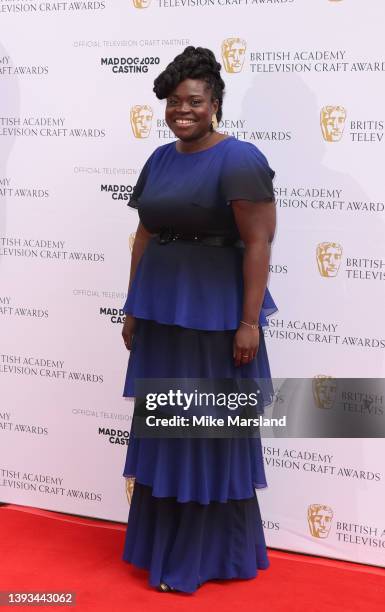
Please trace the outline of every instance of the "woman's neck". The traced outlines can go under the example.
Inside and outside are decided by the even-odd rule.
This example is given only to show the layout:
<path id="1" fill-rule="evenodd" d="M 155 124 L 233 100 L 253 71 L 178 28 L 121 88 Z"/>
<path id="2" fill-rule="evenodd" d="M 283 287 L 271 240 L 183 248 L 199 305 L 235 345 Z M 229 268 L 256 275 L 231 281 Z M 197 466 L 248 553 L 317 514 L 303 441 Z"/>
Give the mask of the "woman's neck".
<path id="1" fill-rule="evenodd" d="M 190 141 L 186 141 L 178 140 L 176 144 L 177 150 L 182 153 L 188 153 L 200 151 L 209 148 L 221 140 L 227 137 L 223 134 L 213 131 L 209 131 L 201 137 Z"/>

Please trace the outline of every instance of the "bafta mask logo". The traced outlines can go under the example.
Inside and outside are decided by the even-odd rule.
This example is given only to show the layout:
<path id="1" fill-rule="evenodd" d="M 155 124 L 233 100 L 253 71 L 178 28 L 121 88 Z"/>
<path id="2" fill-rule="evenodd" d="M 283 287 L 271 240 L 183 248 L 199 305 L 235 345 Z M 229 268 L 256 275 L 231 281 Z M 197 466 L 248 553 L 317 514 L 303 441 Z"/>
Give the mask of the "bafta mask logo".
<path id="1" fill-rule="evenodd" d="M 134 7 L 140 9 L 146 8 L 150 6 L 151 2 L 151 0 L 133 0 Z"/>
<path id="2" fill-rule="evenodd" d="M 131 252 L 132 252 L 135 239 L 136 233 L 137 232 L 134 232 L 129 235 L 129 247 Z"/>
<path id="3" fill-rule="evenodd" d="M 241 71 L 243 66 L 244 61 L 246 52 L 246 43 L 244 39 L 234 37 L 226 39 L 222 42 L 222 56 L 225 69 L 228 73 L 237 73 Z"/>
<path id="4" fill-rule="evenodd" d="M 324 277 L 336 277 L 341 263 L 342 255 L 342 247 L 338 243 L 330 242 L 324 242 L 317 245 L 316 254 L 317 263 L 320 274 Z"/>
<path id="5" fill-rule="evenodd" d="M 328 537 L 330 530 L 333 516 L 333 512 L 331 508 L 325 505 L 319 504 L 311 504 L 308 508 L 308 523 L 311 535 L 316 538 L 324 539 Z"/>
<path id="6" fill-rule="evenodd" d="M 341 140 L 343 134 L 347 112 L 345 108 L 341 106 L 326 106 L 321 109 L 320 118 L 321 129 L 325 141 L 330 142 L 336 142 Z"/>
<path id="7" fill-rule="evenodd" d="M 337 388 L 336 380 L 333 377 L 324 375 L 318 375 L 313 378 L 312 385 L 313 396 L 315 404 L 318 408 L 326 409 L 330 409 L 333 407 L 336 396 Z"/>
<path id="8" fill-rule="evenodd" d="M 135 137 L 141 139 L 146 138 L 150 135 L 153 113 L 153 111 L 151 107 L 147 105 L 136 105 L 131 108 L 130 114 L 130 118 L 132 130 Z"/>

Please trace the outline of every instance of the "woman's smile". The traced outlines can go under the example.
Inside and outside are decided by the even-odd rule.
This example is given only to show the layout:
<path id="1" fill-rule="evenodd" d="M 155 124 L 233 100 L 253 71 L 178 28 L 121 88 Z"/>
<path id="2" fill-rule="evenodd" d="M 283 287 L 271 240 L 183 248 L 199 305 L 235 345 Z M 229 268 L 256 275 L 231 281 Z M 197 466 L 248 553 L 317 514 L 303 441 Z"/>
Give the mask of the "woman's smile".
<path id="1" fill-rule="evenodd" d="M 178 119 L 178 118 L 173 121 L 177 124 L 175 125 L 181 126 L 183 127 L 190 126 L 196 123 L 196 120 L 190 119 Z"/>

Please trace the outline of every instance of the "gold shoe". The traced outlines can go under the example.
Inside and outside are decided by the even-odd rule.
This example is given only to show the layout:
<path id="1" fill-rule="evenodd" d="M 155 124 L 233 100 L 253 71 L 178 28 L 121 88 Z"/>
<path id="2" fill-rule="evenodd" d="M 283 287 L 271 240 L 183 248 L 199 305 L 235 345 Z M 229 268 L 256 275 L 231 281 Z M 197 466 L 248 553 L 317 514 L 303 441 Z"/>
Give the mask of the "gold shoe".
<path id="1" fill-rule="evenodd" d="M 169 592 L 175 590 L 167 584 L 163 582 L 162 581 L 159 585 L 158 590 L 161 592 Z"/>

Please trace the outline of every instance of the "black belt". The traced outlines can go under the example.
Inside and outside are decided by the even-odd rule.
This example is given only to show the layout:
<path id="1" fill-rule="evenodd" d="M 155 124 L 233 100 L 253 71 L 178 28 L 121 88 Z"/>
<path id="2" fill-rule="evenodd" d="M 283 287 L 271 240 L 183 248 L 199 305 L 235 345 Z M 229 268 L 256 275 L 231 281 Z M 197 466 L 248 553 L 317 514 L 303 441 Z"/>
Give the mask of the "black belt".
<path id="1" fill-rule="evenodd" d="M 240 240 L 230 236 L 218 235 L 211 235 L 199 233 L 192 233 L 176 232 L 170 228 L 165 228 L 158 233 L 155 237 L 158 243 L 163 245 L 178 240 L 192 241 L 209 246 L 217 246 L 221 247 L 226 246 L 243 247 L 244 243 Z"/>

